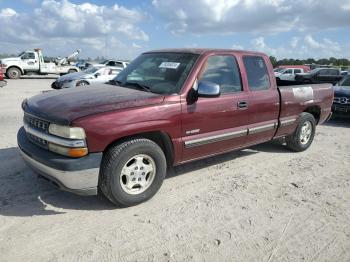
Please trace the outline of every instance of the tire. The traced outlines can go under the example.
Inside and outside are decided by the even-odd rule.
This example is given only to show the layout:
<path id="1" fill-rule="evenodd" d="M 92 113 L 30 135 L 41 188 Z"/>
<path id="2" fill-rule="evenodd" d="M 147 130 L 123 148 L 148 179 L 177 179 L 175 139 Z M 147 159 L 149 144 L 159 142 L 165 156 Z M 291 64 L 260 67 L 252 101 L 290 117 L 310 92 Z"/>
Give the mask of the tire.
<path id="1" fill-rule="evenodd" d="M 69 69 L 68 72 L 68 74 L 73 73 L 79 72 L 75 69 Z"/>
<path id="2" fill-rule="evenodd" d="M 19 79 L 22 73 L 21 72 L 18 68 L 14 67 L 12 67 L 8 69 L 6 73 L 7 77 L 10 79 Z"/>
<path id="3" fill-rule="evenodd" d="M 293 151 L 298 152 L 304 151 L 308 148 L 309 148 L 313 141 L 315 133 L 316 127 L 316 122 L 314 117 L 312 114 L 303 112 L 300 116 L 298 125 L 293 134 L 290 135 L 286 137 L 286 143 L 288 148 Z"/>
<path id="4" fill-rule="evenodd" d="M 80 81 L 78 82 L 77 82 L 76 86 L 86 86 L 90 84 L 86 81 Z"/>
<path id="5" fill-rule="evenodd" d="M 157 144 L 150 140 L 141 138 L 126 140 L 112 147 L 105 152 L 102 161 L 100 171 L 99 187 L 102 193 L 113 203 L 118 206 L 123 207 L 133 206 L 146 201 L 155 195 L 161 186 L 166 174 L 167 165 L 165 156 L 163 151 Z M 143 182 L 144 186 L 141 185 Z"/>

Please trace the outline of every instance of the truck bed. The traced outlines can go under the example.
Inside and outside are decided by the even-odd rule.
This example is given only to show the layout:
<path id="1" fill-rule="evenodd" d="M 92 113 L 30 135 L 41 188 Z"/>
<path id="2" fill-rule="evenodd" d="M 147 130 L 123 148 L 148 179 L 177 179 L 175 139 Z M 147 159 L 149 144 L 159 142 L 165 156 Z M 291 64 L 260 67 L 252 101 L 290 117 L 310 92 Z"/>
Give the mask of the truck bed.
<path id="1" fill-rule="evenodd" d="M 334 93 L 332 84 L 309 84 L 307 85 L 300 85 L 278 86 L 278 90 L 280 95 L 280 128 L 275 136 L 282 136 L 288 133 L 292 129 L 294 129 L 296 124 L 292 125 L 287 125 L 288 121 L 296 120 L 300 114 L 300 112 L 307 112 L 312 113 L 315 117 L 318 124 L 322 124 L 330 116 L 331 112 L 331 108 L 333 101 Z"/>

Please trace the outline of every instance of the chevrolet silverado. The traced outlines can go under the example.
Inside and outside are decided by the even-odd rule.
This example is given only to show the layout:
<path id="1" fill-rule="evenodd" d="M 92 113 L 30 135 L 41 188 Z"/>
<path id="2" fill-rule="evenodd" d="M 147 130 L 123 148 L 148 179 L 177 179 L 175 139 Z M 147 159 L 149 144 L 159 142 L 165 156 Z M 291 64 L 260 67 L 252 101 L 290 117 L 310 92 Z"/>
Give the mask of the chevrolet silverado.
<path id="1" fill-rule="evenodd" d="M 113 203 L 120 206 L 131 206 L 150 199 L 162 185 L 168 167 L 243 148 L 279 138 L 285 138 L 287 147 L 294 151 L 305 151 L 311 144 L 315 134 L 316 125 L 324 122 L 330 117 L 333 98 L 332 84 L 324 84 L 278 87 L 268 56 L 262 53 L 243 51 L 208 49 L 170 49 L 143 53 L 137 58 L 112 81 L 87 88 L 80 87 L 41 94 L 23 101 L 24 125 L 18 132 L 18 143 L 21 154 L 27 164 L 40 175 L 51 181 L 59 188 L 80 194 L 91 195 L 101 192 Z"/>

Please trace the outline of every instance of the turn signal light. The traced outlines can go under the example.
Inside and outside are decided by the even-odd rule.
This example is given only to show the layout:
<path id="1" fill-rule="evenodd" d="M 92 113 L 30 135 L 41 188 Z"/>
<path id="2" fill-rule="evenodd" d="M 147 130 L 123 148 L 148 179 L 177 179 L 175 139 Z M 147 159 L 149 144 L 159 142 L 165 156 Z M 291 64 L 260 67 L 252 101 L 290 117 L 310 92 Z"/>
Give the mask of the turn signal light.
<path id="1" fill-rule="evenodd" d="M 68 150 L 68 155 L 71 157 L 75 157 L 75 158 L 84 156 L 88 154 L 88 149 L 86 148 L 72 148 Z"/>
<path id="2" fill-rule="evenodd" d="M 88 150 L 86 147 L 78 148 L 71 148 L 60 146 L 55 144 L 49 143 L 49 150 L 56 153 L 67 156 L 75 158 L 86 156 L 88 154 Z"/>

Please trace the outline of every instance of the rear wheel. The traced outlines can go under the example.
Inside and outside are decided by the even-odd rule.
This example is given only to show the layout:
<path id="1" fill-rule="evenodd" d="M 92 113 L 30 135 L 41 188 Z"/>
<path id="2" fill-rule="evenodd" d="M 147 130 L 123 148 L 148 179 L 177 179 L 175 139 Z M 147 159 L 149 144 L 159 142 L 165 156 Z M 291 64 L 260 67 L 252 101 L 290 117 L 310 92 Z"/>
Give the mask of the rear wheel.
<path id="1" fill-rule="evenodd" d="M 86 86 L 90 84 L 86 81 L 80 81 L 75 85 L 78 86 Z"/>
<path id="2" fill-rule="evenodd" d="M 315 133 L 316 127 L 316 122 L 314 117 L 312 114 L 303 112 L 305 113 L 302 113 L 299 119 L 299 123 L 294 133 L 287 137 L 286 138 L 286 143 L 288 148 L 294 151 L 299 152 L 306 150 L 311 144 L 313 141 Z"/>
<path id="3" fill-rule="evenodd" d="M 16 67 L 12 67 L 8 69 L 6 73 L 6 75 L 9 77 L 7 78 L 14 79 L 19 79 L 21 75 L 21 71 L 17 68 Z"/>
<path id="4" fill-rule="evenodd" d="M 119 206 L 130 206 L 138 204 L 147 200 L 154 196 L 161 186 L 166 174 L 166 159 L 163 151 L 157 144 L 152 141 L 147 139 L 140 138 L 128 140 L 110 148 L 104 155 L 101 166 L 99 186 L 102 192 L 110 201 Z"/>

